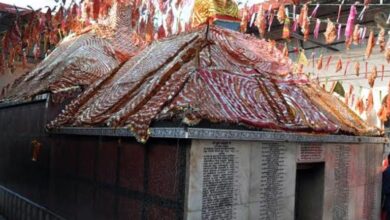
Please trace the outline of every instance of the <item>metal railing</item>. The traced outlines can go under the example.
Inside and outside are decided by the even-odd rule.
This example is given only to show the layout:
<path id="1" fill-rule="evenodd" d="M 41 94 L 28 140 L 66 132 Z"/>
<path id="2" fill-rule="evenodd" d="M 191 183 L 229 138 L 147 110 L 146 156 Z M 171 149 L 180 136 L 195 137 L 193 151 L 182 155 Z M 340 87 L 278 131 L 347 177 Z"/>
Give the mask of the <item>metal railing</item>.
<path id="1" fill-rule="evenodd" d="M 0 185 L 0 214 L 7 220 L 64 220 L 64 218 L 59 216 L 46 208 L 39 205 L 4 187 Z"/>

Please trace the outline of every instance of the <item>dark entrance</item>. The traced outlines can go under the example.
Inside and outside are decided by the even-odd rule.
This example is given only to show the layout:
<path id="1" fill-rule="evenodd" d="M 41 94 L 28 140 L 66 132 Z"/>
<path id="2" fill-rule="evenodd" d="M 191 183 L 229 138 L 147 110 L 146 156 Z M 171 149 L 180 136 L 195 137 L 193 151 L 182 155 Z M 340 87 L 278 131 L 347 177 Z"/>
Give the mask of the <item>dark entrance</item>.
<path id="1" fill-rule="evenodd" d="M 296 184 L 295 205 L 295 220 L 305 220 L 322 219 L 323 209 L 324 180 L 324 163 L 304 163 L 300 164 L 297 164 Z"/>

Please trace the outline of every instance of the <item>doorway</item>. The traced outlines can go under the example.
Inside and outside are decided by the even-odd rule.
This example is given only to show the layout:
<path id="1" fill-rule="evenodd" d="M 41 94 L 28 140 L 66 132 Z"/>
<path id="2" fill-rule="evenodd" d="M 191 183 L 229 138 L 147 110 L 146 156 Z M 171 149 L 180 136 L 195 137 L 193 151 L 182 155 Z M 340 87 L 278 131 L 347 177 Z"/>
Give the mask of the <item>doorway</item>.
<path id="1" fill-rule="evenodd" d="M 321 220 L 323 215 L 323 205 L 324 183 L 324 173 L 325 163 L 321 162 L 322 163 L 298 163 L 297 166 L 296 180 L 295 199 L 295 220 L 312 220 L 314 219 Z"/>

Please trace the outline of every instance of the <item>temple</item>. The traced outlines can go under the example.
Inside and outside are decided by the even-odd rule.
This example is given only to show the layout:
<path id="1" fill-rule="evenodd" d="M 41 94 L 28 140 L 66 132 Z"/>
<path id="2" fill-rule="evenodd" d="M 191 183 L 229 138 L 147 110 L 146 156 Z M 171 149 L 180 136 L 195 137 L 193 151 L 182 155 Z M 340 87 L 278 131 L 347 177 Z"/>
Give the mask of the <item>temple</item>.
<path id="1" fill-rule="evenodd" d="M 304 75 L 293 72 L 293 62 L 271 42 L 238 32 L 240 25 L 238 6 L 231 0 L 196 0 L 192 20 L 193 29 L 149 42 L 127 22 L 137 13 L 131 13 L 129 4 L 119 2 L 111 9 L 109 25 L 96 24 L 80 31 L 60 42 L 54 50 L 32 70 L 15 81 L 1 98 L 0 111 L 0 215 L 17 220 L 19 213 L 39 213 L 31 219 L 270 219 L 292 220 L 297 219 L 374 219 L 379 216 L 381 197 L 381 175 L 380 170 L 383 148 L 387 141 L 379 129 L 368 125 L 341 101 Z"/>

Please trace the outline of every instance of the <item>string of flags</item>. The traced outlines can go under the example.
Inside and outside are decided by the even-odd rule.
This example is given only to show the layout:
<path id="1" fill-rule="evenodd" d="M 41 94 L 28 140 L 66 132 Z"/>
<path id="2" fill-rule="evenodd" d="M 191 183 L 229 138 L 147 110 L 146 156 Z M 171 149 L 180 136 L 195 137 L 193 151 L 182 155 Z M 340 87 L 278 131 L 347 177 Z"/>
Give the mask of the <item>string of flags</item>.
<path id="1" fill-rule="evenodd" d="M 297 12 L 297 5 L 293 5 L 291 14 L 288 7 L 283 4 L 282 3 L 276 11 L 270 4 L 268 10 L 261 5 L 257 7 L 252 6 L 250 9 L 244 8 L 244 11 L 241 24 L 241 29 L 244 33 L 246 30 L 246 25 L 248 21 L 257 21 L 255 22 L 250 22 L 250 27 L 254 25 L 258 27 L 260 35 L 264 37 L 266 32 L 270 32 L 274 20 L 275 14 L 279 23 L 283 25 L 282 34 L 282 39 L 289 40 L 291 36 L 291 31 L 296 32 L 299 27 L 303 35 L 304 41 L 308 40 L 310 33 L 310 24 L 314 21 L 314 26 L 313 35 L 315 39 L 319 39 L 319 32 L 322 23 L 326 24 L 326 28 L 324 33 L 325 43 L 330 44 L 341 40 L 343 35 L 345 40 L 346 48 L 349 49 L 352 44 L 357 45 L 363 44 L 368 35 L 366 55 L 368 59 L 372 53 L 372 49 L 376 43 L 380 46 L 380 51 L 384 53 L 385 59 L 390 63 L 390 40 L 386 43 L 385 37 L 387 29 L 390 36 L 390 13 L 388 16 L 386 23 L 389 26 L 376 27 L 378 26 L 370 26 L 359 24 L 363 19 L 368 7 L 367 4 L 360 4 L 364 5 L 363 9 L 358 13 L 357 7 L 359 4 L 351 4 L 347 20 L 347 23 L 340 23 L 341 11 L 344 1 L 339 6 L 337 18 L 335 22 L 329 18 L 325 19 L 321 19 L 316 17 L 321 4 L 317 3 L 310 14 L 308 4 L 303 4 L 298 15 Z M 376 31 L 379 30 L 376 41 L 375 42 Z"/>
<path id="2" fill-rule="evenodd" d="M 252 18 L 258 20 L 258 22 L 250 25 L 256 25 L 263 38 L 266 32 L 270 32 L 274 15 L 276 15 L 278 22 L 283 25 L 282 34 L 282 38 L 286 40 L 290 39 L 291 32 L 296 32 L 299 27 L 303 35 L 303 40 L 309 39 L 310 30 L 309 30 L 311 22 L 315 22 L 314 24 L 313 35 L 315 39 L 319 38 L 320 27 L 325 22 L 326 28 L 323 34 L 325 39 L 326 44 L 331 44 L 344 38 L 346 46 L 349 49 L 351 45 L 360 45 L 366 43 L 366 49 L 364 53 L 365 60 L 362 64 L 358 61 L 353 61 L 349 58 L 345 61 L 340 57 L 334 57 L 330 56 L 325 59 L 321 52 L 317 60 L 313 52 L 311 57 L 313 68 L 320 70 L 323 68 L 328 69 L 332 59 L 337 61 L 335 67 L 335 72 L 340 73 L 341 77 L 345 77 L 350 69 L 354 67 L 354 75 L 359 76 L 364 70 L 364 78 L 366 78 L 370 89 L 365 100 L 361 94 L 362 89 L 360 89 L 360 95 L 353 94 L 353 87 L 351 84 L 349 90 L 343 96 L 346 104 L 354 108 L 360 113 L 372 111 L 374 105 L 373 94 L 373 89 L 378 76 L 383 82 L 385 69 L 383 64 L 378 67 L 375 65 L 370 65 L 370 69 L 368 68 L 369 64 L 367 60 L 371 57 L 374 47 L 378 44 L 380 53 L 384 53 L 385 61 L 390 62 L 390 39 L 386 42 L 385 38 L 388 27 L 382 27 L 370 26 L 359 24 L 363 19 L 368 7 L 365 4 L 361 11 L 357 11 L 356 4 L 351 5 L 346 23 L 340 23 L 343 2 L 339 6 L 337 19 L 332 21 L 330 18 L 324 19 L 317 18 L 317 13 L 321 5 L 317 3 L 310 14 L 307 3 L 302 6 L 299 14 L 297 14 L 297 5 L 293 5 L 291 14 L 288 8 L 282 4 L 276 12 L 272 10 L 272 6 L 266 9 L 261 6 L 257 10 L 245 13 Z M 309 65 L 310 61 L 305 55 L 304 50 L 299 50 L 296 46 L 295 51 L 297 53 L 297 63 L 296 72 L 303 73 L 303 66 Z M 382 115 L 390 115 L 390 105 L 385 112 L 382 109 L 377 115 L 383 120 L 387 119 Z M 283 54 L 288 55 L 287 42 L 283 49 Z M 333 81 L 332 91 L 336 85 L 343 86 L 337 81 Z M 390 14 L 385 22 L 389 23 Z M 242 23 L 245 23 L 245 15 Z M 379 30 L 377 34 L 374 33 Z"/>
<path id="3" fill-rule="evenodd" d="M 327 72 L 334 71 L 335 75 L 330 75 L 322 76 L 321 83 L 318 74 L 316 78 L 313 79 L 322 84 L 324 91 L 329 82 L 333 82 L 328 91 L 332 93 L 337 93 L 344 98 L 344 103 L 356 111 L 359 115 L 373 111 L 374 101 L 373 91 L 377 80 L 384 81 L 385 73 L 390 71 L 385 71 L 385 64 L 375 64 L 366 59 L 361 60 L 355 58 L 366 57 L 365 55 L 350 56 L 343 59 L 341 55 L 332 55 L 324 56 L 321 52 L 317 58 L 314 51 L 309 58 L 305 55 L 305 51 L 297 49 L 296 68 L 296 73 L 303 73 L 303 66 L 311 67 L 319 71 L 326 70 Z M 363 86 L 360 86 L 359 92 L 353 89 L 353 85 L 351 83 L 349 91 L 345 93 L 342 83 L 349 80 L 355 80 L 357 79 L 366 79 L 368 86 L 368 94 L 362 94 Z M 381 107 L 380 111 L 378 111 L 378 118 L 383 121 L 388 119 L 382 115 L 390 114 L 390 104 L 389 107 Z M 334 69 L 329 68 L 331 63 L 334 64 Z M 286 43 L 282 53 L 285 54 L 286 48 Z M 378 103 L 382 103 L 382 98 L 379 98 Z M 308 73 L 309 77 L 313 76 L 315 74 Z M 356 76 L 352 78 L 345 78 L 348 76 Z M 384 113 L 382 108 L 386 108 L 386 112 Z"/>

